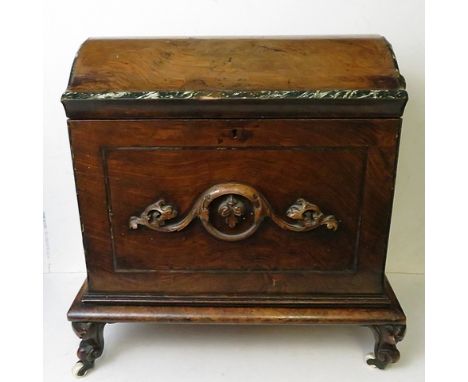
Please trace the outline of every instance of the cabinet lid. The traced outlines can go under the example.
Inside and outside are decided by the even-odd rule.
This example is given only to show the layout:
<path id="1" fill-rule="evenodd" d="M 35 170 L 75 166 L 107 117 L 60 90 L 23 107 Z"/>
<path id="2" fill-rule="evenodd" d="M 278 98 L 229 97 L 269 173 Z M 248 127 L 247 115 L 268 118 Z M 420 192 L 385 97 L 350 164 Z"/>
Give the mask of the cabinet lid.
<path id="1" fill-rule="evenodd" d="M 68 86 L 62 98 L 68 117 L 75 119 L 106 118 L 208 117 L 400 117 L 407 100 L 404 80 L 399 72 L 395 57 L 388 42 L 382 36 L 349 36 L 345 37 L 262 38 L 227 38 L 89 39 L 83 43 L 73 63 Z"/>

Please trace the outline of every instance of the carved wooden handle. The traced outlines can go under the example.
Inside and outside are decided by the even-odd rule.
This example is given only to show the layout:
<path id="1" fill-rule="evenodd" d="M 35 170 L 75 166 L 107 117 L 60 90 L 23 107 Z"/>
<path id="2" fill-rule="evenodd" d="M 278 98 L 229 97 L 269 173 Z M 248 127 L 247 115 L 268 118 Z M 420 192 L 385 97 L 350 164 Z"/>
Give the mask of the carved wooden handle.
<path id="1" fill-rule="evenodd" d="M 269 217 L 280 227 L 287 230 L 299 232 L 309 231 L 317 228 L 322 225 L 331 230 L 337 230 L 339 221 L 332 215 L 324 215 L 318 206 L 302 198 L 297 199 L 295 203 L 288 208 L 285 215 L 296 222 L 289 222 L 277 216 L 264 196 L 249 185 L 237 183 L 224 183 L 213 186 L 200 195 L 187 215 L 181 219 L 168 224 L 170 220 L 175 219 L 177 215 L 177 211 L 174 206 L 168 204 L 162 199 L 146 207 L 139 217 L 135 216 L 130 217 L 129 224 L 130 229 L 136 229 L 141 225 L 160 232 L 169 232 L 180 231 L 189 225 L 194 218 L 199 217 L 206 230 L 216 238 L 228 241 L 236 241 L 244 239 L 252 235 L 258 228 L 264 218 Z M 216 204 L 217 208 L 210 210 L 210 204 Z M 215 219 L 220 219 L 221 223 L 213 223 Z"/>

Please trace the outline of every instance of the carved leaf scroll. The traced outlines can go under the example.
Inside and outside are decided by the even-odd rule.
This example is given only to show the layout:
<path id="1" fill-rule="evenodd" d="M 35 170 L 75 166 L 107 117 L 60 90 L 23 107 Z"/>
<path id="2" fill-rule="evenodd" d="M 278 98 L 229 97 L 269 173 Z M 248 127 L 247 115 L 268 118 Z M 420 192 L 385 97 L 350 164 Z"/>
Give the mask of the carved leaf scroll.
<path id="1" fill-rule="evenodd" d="M 235 227 L 238 223 L 240 218 L 245 214 L 245 208 L 244 203 L 236 198 L 231 194 L 221 203 L 218 209 L 219 215 L 225 218 L 225 222 L 231 229 Z"/>
<path id="2" fill-rule="evenodd" d="M 324 225 L 327 229 L 335 231 L 338 227 L 338 222 L 334 215 L 325 215 L 317 205 L 309 202 L 303 198 L 300 198 L 286 210 L 286 217 L 292 221 L 284 220 L 275 213 L 264 196 L 250 186 L 238 183 L 224 183 L 213 186 L 200 195 L 187 215 L 179 220 L 173 221 L 177 216 L 177 210 L 170 204 L 166 204 L 165 200 L 161 199 L 147 206 L 139 216 L 132 216 L 129 220 L 129 229 L 136 229 L 140 226 L 145 226 L 153 230 L 161 232 L 170 232 L 181 231 L 190 224 L 192 220 L 198 217 L 208 232 L 218 239 L 229 241 L 236 241 L 244 239 L 252 235 L 258 228 L 264 218 L 268 217 L 282 229 L 298 232 L 306 232 Z M 247 207 L 243 201 L 235 197 L 235 194 L 246 199 L 251 205 L 253 221 L 250 227 L 240 233 L 226 233 L 215 227 L 210 220 L 210 204 L 216 199 L 224 197 L 216 212 L 221 216 L 229 229 L 236 227 L 240 220 L 246 213 Z"/>

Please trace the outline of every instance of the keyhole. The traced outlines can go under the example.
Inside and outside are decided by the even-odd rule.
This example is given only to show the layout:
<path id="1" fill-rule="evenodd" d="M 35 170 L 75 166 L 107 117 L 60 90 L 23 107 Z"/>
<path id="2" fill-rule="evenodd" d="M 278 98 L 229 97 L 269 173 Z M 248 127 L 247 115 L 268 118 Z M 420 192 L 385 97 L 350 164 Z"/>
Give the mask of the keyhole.
<path id="1" fill-rule="evenodd" d="M 233 139 L 237 139 L 238 137 L 237 133 L 237 129 L 232 129 L 231 134 L 232 132 L 232 137 Z"/>

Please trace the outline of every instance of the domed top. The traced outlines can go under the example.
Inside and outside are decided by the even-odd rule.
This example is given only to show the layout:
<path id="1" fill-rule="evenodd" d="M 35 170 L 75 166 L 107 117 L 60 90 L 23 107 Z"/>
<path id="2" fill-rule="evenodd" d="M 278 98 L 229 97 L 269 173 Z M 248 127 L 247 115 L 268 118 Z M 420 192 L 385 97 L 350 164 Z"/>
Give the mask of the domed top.
<path id="1" fill-rule="evenodd" d="M 74 61 L 67 90 L 62 97 L 68 115 L 73 117 L 73 110 L 83 112 L 84 101 L 106 100 L 111 101 L 170 101 L 221 101 L 232 100 L 231 104 L 246 104 L 253 101 L 272 101 L 285 100 L 293 102 L 314 103 L 330 100 L 380 99 L 385 101 L 394 100 L 402 106 L 406 101 L 405 85 L 389 43 L 381 36 L 350 36 L 344 37 L 262 38 L 233 38 L 89 39 L 83 43 Z"/>

